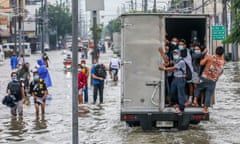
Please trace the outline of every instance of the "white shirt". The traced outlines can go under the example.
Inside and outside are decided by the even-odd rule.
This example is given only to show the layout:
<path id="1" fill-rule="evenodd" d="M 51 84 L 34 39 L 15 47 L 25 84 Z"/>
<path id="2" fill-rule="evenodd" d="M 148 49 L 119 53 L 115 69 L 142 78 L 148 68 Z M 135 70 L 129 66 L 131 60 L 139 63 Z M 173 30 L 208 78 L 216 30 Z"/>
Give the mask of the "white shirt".
<path id="1" fill-rule="evenodd" d="M 111 68 L 118 69 L 119 68 L 120 60 L 117 58 L 112 58 L 110 62 L 111 64 Z"/>

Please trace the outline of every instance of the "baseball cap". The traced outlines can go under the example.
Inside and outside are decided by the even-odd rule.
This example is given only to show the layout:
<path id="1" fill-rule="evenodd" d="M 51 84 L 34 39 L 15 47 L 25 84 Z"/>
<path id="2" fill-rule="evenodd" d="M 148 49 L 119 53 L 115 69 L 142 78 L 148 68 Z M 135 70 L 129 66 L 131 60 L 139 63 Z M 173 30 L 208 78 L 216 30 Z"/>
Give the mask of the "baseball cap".
<path id="1" fill-rule="evenodd" d="M 175 53 L 180 53 L 180 50 L 176 49 L 172 52 Z"/>

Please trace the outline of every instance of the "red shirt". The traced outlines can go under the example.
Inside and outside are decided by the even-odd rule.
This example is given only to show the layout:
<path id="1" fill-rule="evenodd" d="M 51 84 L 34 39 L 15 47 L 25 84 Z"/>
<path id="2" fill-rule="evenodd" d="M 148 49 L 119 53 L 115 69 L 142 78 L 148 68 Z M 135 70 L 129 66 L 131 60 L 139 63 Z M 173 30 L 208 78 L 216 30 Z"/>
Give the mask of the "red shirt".
<path id="1" fill-rule="evenodd" d="M 81 70 L 78 74 L 78 89 L 80 89 L 84 87 L 87 83 L 87 78 L 85 74 L 85 72 L 84 74 Z"/>

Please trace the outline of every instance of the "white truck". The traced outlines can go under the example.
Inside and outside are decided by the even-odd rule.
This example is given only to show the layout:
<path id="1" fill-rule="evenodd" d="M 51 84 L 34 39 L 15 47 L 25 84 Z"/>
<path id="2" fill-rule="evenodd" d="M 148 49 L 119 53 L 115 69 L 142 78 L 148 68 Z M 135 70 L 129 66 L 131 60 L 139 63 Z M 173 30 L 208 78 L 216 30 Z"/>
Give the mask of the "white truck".
<path id="1" fill-rule="evenodd" d="M 167 107 L 165 104 L 165 75 L 163 71 L 159 71 L 159 66 L 164 62 L 158 51 L 158 47 L 164 47 L 164 41 L 166 33 L 171 40 L 172 37 L 183 38 L 189 43 L 193 34 L 198 37 L 198 38 L 202 44 L 203 42 L 211 54 L 210 25 L 211 21 L 208 15 L 180 14 L 126 14 L 121 16 L 122 22 L 122 27 L 121 32 L 122 36 L 121 43 L 122 47 L 121 52 L 122 65 L 121 70 L 121 113 L 120 111 L 121 120 L 126 122 L 130 126 L 141 126 L 143 130 L 149 130 L 163 128 L 176 128 L 180 130 L 187 130 L 190 124 L 197 124 L 203 120 L 209 120 L 209 114 L 202 113 L 202 107 L 186 107 L 184 112 L 181 114 L 177 114 L 174 107 Z"/>

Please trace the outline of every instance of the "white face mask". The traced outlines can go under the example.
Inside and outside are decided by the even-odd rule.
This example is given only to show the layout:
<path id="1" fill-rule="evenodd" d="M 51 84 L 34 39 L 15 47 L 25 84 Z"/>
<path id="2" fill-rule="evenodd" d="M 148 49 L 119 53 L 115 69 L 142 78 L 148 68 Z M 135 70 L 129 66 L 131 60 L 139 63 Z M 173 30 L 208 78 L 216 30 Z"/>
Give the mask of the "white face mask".
<path id="1" fill-rule="evenodd" d="M 175 42 L 170 42 L 174 45 L 177 45 L 177 43 Z"/>

